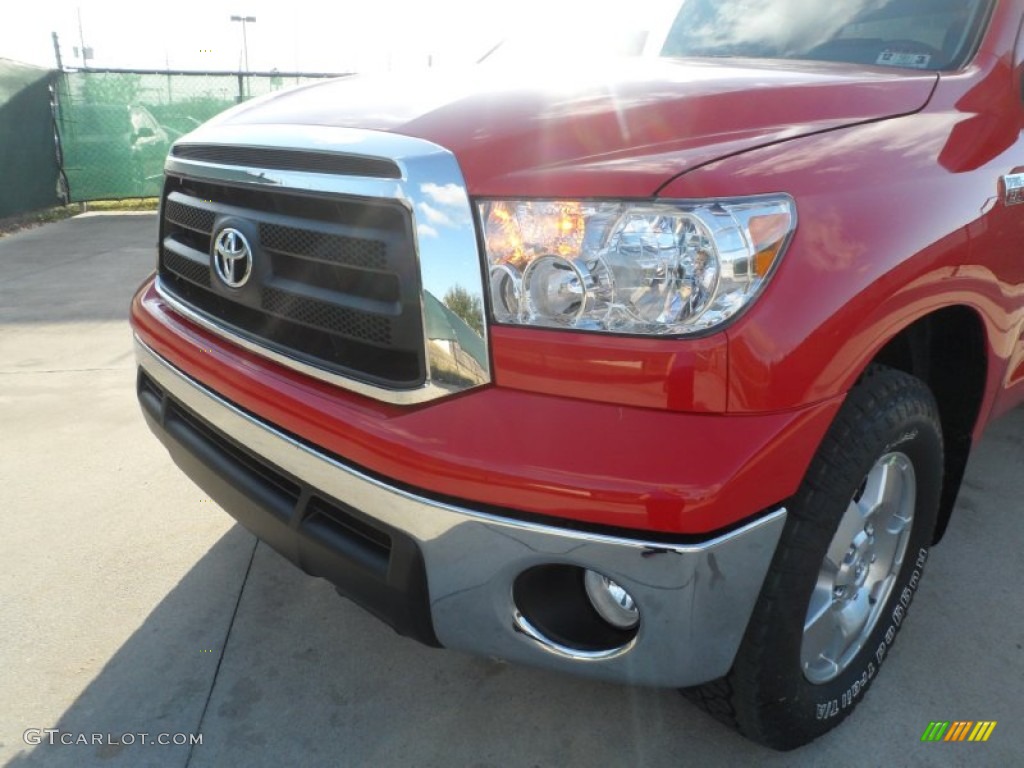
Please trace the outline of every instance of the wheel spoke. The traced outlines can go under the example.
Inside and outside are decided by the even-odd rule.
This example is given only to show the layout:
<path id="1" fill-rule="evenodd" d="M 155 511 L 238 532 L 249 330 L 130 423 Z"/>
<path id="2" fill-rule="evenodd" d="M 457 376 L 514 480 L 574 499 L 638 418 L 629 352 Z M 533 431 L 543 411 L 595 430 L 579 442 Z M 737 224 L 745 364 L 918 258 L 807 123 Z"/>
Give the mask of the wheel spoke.
<path id="1" fill-rule="evenodd" d="M 805 626 L 823 611 L 831 606 L 834 601 L 834 596 L 835 574 L 823 568 L 819 575 L 818 581 L 812 594 L 809 603 Z"/>
<path id="2" fill-rule="evenodd" d="M 911 494 L 909 501 L 905 497 L 899 507 L 885 523 L 884 530 L 896 537 L 908 528 L 911 524 L 913 520 L 913 508 L 914 500 Z"/>
<path id="3" fill-rule="evenodd" d="M 855 501 L 851 501 L 839 524 L 838 528 L 827 551 L 826 558 L 837 571 L 840 567 L 856 535 L 864 529 L 865 521 L 862 506 Z"/>
<path id="4" fill-rule="evenodd" d="M 870 585 L 870 603 L 873 605 L 878 603 L 888 593 L 895 581 L 895 575 L 890 575 Z"/>
<path id="5" fill-rule="evenodd" d="M 832 667 L 836 667 L 834 646 L 840 635 L 840 629 L 837 623 L 835 610 L 831 607 L 833 602 L 829 601 L 819 605 L 819 609 L 813 613 L 808 613 L 804 628 L 802 646 L 802 659 L 805 667 L 819 668 L 823 662 Z M 835 670 L 830 669 L 828 674 L 833 674 Z"/>
<path id="6" fill-rule="evenodd" d="M 903 495 L 903 474 L 895 468 L 891 462 L 884 461 L 875 465 L 868 474 L 863 495 L 860 499 L 861 506 L 865 508 L 868 517 L 873 517 L 879 515 L 888 516 L 889 512 L 896 509 L 900 499 Z"/>
<path id="7" fill-rule="evenodd" d="M 889 572 L 896 558 L 902 535 L 893 533 L 885 528 L 876 529 L 875 543 L 873 549 L 875 561 L 872 565 L 872 569 L 884 574 Z"/>
<path id="8" fill-rule="evenodd" d="M 837 624 L 843 638 L 843 652 L 859 637 L 871 613 L 871 605 L 868 592 L 862 589 L 855 598 L 846 602 L 840 611 L 836 612 Z"/>

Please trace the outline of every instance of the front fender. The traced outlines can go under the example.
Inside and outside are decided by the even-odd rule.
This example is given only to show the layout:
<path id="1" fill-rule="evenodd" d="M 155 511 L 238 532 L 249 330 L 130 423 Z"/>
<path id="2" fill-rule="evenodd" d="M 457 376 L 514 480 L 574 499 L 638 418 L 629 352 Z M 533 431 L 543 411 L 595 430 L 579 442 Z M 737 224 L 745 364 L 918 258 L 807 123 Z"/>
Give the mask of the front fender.
<path id="1" fill-rule="evenodd" d="M 988 339 L 990 383 L 985 396 L 990 402 L 1013 354 L 1022 311 L 1020 295 L 1024 279 L 1020 259 L 1007 248 L 1005 228 L 992 219 L 1006 210 L 997 196 L 1002 148 L 988 145 L 989 156 L 964 168 L 942 163 L 952 144 L 972 140 L 964 131 L 976 114 L 941 105 L 936 110 L 799 139 L 722 160 L 682 177 L 661 192 L 666 198 L 721 197 L 786 192 L 795 198 L 801 224 L 770 285 L 749 312 L 727 329 L 729 362 L 728 410 L 737 414 L 786 410 L 840 396 L 850 389 L 866 366 L 892 338 L 921 318 L 943 307 L 966 306 L 982 317 Z M 969 94 L 971 78 L 984 79 L 977 71 L 959 85 Z"/>

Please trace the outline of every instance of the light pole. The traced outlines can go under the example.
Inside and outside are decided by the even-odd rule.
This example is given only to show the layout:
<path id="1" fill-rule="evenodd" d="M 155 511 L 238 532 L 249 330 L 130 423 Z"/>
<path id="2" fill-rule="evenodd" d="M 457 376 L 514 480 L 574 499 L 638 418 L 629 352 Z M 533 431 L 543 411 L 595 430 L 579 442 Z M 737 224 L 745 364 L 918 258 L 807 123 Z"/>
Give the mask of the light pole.
<path id="1" fill-rule="evenodd" d="M 247 23 L 254 23 L 257 19 L 253 16 L 232 15 L 229 19 L 233 22 L 239 22 L 242 24 L 243 42 L 243 54 L 246 73 L 249 73 L 249 65 L 247 45 L 247 32 L 246 27 Z"/>
<path id="2" fill-rule="evenodd" d="M 82 18 L 80 6 L 77 10 L 78 26 L 81 47 L 80 50 L 83 69 L 88 68 L 88 61 L 93 58 L 93 52 L 91 48 L 86 46 L 84 40 L 84 35 L 82 27 Z M 80 49 L 76 49 L 76 57 L 78 54 Z"/>
<path id="3" fill-rule="evenodd" d="M 247 41 L 247 33 L 246 24 L 255 22 L 256 18 L 252 16 L 231 15 L 229 19 L 233 22 L 240 22 L 242 26 L 243 40 L 243 54 L 246 77 L 244 86 L 245 92 L 243 95 L 243 82 L 241 68 L 238 76 L 239 94 L 238 99 L 240 103 L 247 96 L 250 91 L 248 79 L 249 67 Z"/>

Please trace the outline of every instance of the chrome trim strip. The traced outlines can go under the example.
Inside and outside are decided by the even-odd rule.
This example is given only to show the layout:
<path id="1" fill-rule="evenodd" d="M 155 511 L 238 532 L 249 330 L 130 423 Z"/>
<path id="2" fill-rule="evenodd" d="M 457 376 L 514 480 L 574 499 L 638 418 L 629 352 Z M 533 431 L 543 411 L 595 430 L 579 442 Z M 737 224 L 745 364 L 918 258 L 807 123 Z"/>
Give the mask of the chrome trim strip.
<path id="1" fill-rule="evenodd" d="M 519 610 L 515 610 L 513 616 L 514 629 L 528 637 L 547 653 L 563 657 L 569 661 L 584 662 L 600 661 L 615 658 L 628 652 L 634 645 L 635 639 L 621 647 L 602 651 L 584 651 L 566 646 L 545 636 L 543 632 L 536 628 Z"/>
<path id="2" fill-rule="evenodd" d="M 403 177 L 399 180 L 256 168 L 243 168 L 168 155 L 164 171 L 191 179 L 278 190 L 290 190 L 396 201 L 411 211 L 421 278 L 425 360 L 428 367 L 425 384 L 414 390 L 394 390 L 360 382 L 274 352 L 218 323 L 216 319 L 189 309 L 158 286 L 162 297 L 188 318 L 229 341 L 300 372 L 375 399 L 401 405 L 418 404 L 488 384 L 492 380 L 485 313 L 483 266 L 477 243 L 474 220 L 465 182 L 454 154 L 426 140 L 374 131 L 317 126 L 229 125 L 213 123 L 183 137 L 181 142 L 347 153 L 390 160 L 397 164 Z M 466 291 L 474 311 L 464 317 L 442 306 L 445 295 L 456 288 Z"/>
<path id="3" fill-rule="evenodd" d="M 438 393 L 453 394 L 459 391 L 436 382 L 432 386 L 406 391 L 384 389 L 327 371 L 260 345 L 239 334 L 234 333 L 222 325 L 178 300 L 163 287 L 161 280 L 158 276 L 154 285 L 160 298 L 177 313 L 195 324 L 240 347 L 283 366 L 357 394 L 398 405 L 412 405 L 436 399 L 442 395 Z"/>
<path id="4" fill-rule="evenodd" d="M 411 536 L 420 546 L 426 566 L 432 616 L 437 637 L 444 646 L 518 662 L 620 682 L 671 687 L 694 685 L 724 675 L 732 664 L 784 525 L 786 510 L 778 510 L 734 532 L 697 545 L 674 545 L 589 533 L 501 518 L 424 498 L 383 483 L 312 449 L 238 409 L 163 360 L 136 337 L 135 348 L 139 366 L 173 397 L 217 429 L 293 476 Z M 549 564 L 566 564 L 599 570 L 631 593 L 643 617 L 635 638 L 628 645 L 605 654 L 577 653 L 517 624 L 512 587 L 517 576 L 528 568 Z"/>

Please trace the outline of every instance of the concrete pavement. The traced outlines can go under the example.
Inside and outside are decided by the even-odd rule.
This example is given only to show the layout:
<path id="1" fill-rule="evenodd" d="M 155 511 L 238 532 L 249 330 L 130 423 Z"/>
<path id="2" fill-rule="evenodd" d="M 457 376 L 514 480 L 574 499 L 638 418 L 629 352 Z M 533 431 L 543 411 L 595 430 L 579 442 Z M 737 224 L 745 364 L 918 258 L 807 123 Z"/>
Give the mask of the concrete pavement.
<path id="1" fill-rule="evenodd" d="M 1024 408 L 997 423 L 976 452 L 948 537 L 934 552 L 907 625 L 866 701 L 838 731 L 797 752 L 781 755 L 755 747 L 702 714 L 673 691 L 653 691 L 602 684 L 422 647 L 398 636 L 320 582 L 306 577 L 239 528 L 181 475 L 146 428 L 135 401 L 130 335 L 125 317 L 130 294 L 152 267 L 156 229 L 153 215 L 81 216 L 0 240 L 0 632 L 0 763 L 6 766 L 504 766 L 731 765 L 752 761 L 765 766 L 1014 765 L 1024 756 L 1024 605 L 1020 548 L 1024 530 Z M 999 724 L 988 744 L 921 744 L 920 737 L 931 720 L 996 720 Z M 27 729 L 55 729 L 85 743 L 67 746 L 25 743 Z M 202 745 L 144 745 L 142 735 L 202 735 Z M 106 734 L 135 734 L 133 744 L 113 744 Z"/>

